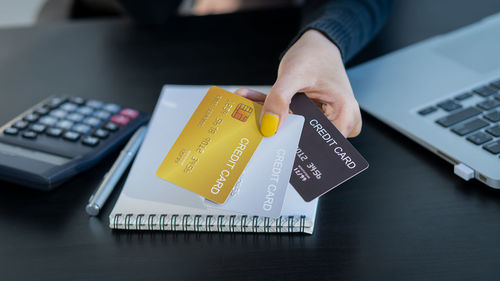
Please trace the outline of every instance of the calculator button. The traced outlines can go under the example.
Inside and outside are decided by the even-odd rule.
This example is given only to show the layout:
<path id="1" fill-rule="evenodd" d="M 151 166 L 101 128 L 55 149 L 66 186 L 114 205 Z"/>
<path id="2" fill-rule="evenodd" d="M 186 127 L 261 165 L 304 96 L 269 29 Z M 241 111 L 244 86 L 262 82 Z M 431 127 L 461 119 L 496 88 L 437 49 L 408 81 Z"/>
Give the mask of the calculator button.
<path id="1" fill-rule="evenodd" d="M 46 128 L 46 126 L 42 124 L 34 124 L 29 128 L 33 131 L 37 133 L 39 133 L 39 134 L 44 132 Z"/>
<path id="2" fill-rule="evenodd" d="M 127 124 L 130 120 L 129 118 L 122 115 L 115 115 L 109 120 L 112 122 L 116 124 L 121 125 L 123 126 Z"/>
<path id="3" fill-rule="evenodd" d="M 50 108 L 55 108 L 57 107 L 64 102 L 64 99 L 62 98 L 57 97 L 52 99 L 47 103 L 47 106 Z"/>
<path id="4" fill-rule="evenodd" d="M 11 135 L 17 135 L 19 131 L 18 129 L 11 127 L 10 128 L 6 128 L 3 132 L 4 134 Z"/>
<path id="5" fill-rule="evenodd" d="M 81 122 L 83 120 L 84 116 L 82 114 L 76 113 L 72 113 L 70 114 L 65 118 L 67 119 L 74 122 Z"/>
<path id="6" fill-rule="evenodd" d="M 74 123 L 68 120 L 62 120 L 58 122 L 57 122 L 55 126 L 59 128 L 68 130 L 69 129 L 73 126 Z"/>
<path id="7" fill-rule="evenodd" d="M 65 118 L 67 114 L 67 112 L 63 110 L 57 109 L 52 111 L 48 114 L 51 116 L 61 119 Z"/>
<path id="8" fill-rule="evenodd" d="M 63 135 L 63 138 L 70 141 L 76 141 L 80 138 L 80 134 L 75 132 L 70 131 L 66 131 Z"/>
<path id="9" fill-rule="evenodd" d="M 119 127 L 114 123 L 108 122 L 103 128 L 107 130 L 112 132 L 117 131 Z"/>
<path id="10" fill-rule="evenodd" d="M 88 134 L 90 132 L 91 128 L 90 126 L 83 124 L 76 124 L 72 129 L 72 130 L 81 134 Z"/>
<path id="11" fill-rule="evenodd" d="M 95 146 L 99 143 L 99 139 L 95 137 L 90 136 L 86 136 L 82 139 L 82 143 L 85 145 L 91 146 Z"/>
<path id="12" fill-rule="evenodd" d="M 119 112 L 121 108 L 119 105 L 113 104 L 107 104 L 102 108 L 105 110 L 115 114 Z"/>
<path id="13" fill-rule="evenodd" d="M 104 139 L 108 137 L 109 133 L 109 132 L 103 129 L 97 129 L 94 133 L 93 135 L 96 137 L 101 138 L 99 139 Z"/>
<path id="14" fill-rule="evenodd" d="M 53 126 L 57 121 L 57 119 L 53 117 L 49 116 L 45 116 L 41 118 L 40 118 L 39 122 L 45 125 L 49 126 Z"/>
<path id="15" fill-rule="evenodd" d="M 103 106 L 103 102 L 95 100 L 88 100 L 86 104 L 87 106 L 92 108 L 99 109 Z"/>
<path id="16" fill-rule="evenodd" d="M 39 108 L 35 109 L 33 113 L 37 114 L 38 115 L 44 115 L 48 113 L 49 111 L 49 109 L 45 107 L 37 107 Z"/>
<path id="17" fill-rule="evenodd" d="M 121 110 L 120 114 L 131 119 L 135 119 L 139 114 L 140 113 L 136 110 L 128 108 L 124 108 L 126 109 Z"/>
<path id="18" fill-rule="evenodd" d="M 24 119 L 24 120 L 28 122 L 33 122 L 37 121 L 39 117 L 37 116 L 39 115 L 33 114 L 28 114 L 22 118 Z"/>
<path id="19" fill-rule="evenodd" d="M 64 110 L 68 112 L 72 112 L 76 110 L 79 107 L 75 104 L 70 102 L 67 102 L 63 104 L 60 107 L 60 109 Z"/>
<path id="20" fill-rule="evenodd" d="M 13 126 L 14 127 L 20 130 L 21 130 L 27 127 L 28 126 L 28 122 L 24 121 L 18 121 L 14 123 Z"/>
<path id="21" fill-rule="evenodd" d="M 89 115 L 93 113 L 93 109 L 89 107 L 85 106 L 81 107 L 76 111 L 79 113 L 85 115 Z"/>
<path id="22" fill-rule="evenodd" d="M 26 131 L 21 135 L 25 138 L 30 139 L 34 139 L 38 136 L 37 135 L 35 132 L 31 131 Z"/>
<path id="23" fill-rule="evenodd" d="M 70 101 L 75 104 L 79 105 L 83 105 L 85 103 L 85 99 L 84 99 L 80 97 L 74 97 L 70 98 Z"/>
<path id="24" fill-rule="evenodd" d="M 101 110 L 96 112 L 92 115 L 95 117 L 105 120 L 109 119 L 111 115 L 112 114 L 107 111 Z"/>
<path id="25" fill-rule="evenodd" d="M 46 133 L 48 136 L 57 137 L 61 136 L 61 135 L 63 131 L 62 129 L 58 128 L 51 128 L 47 129 Z"/>
<path id="26" fill-rule="evenodd" d="M 97 118 L 93 117 L 88 117 L 84 119 L 83 122 L 85 124 L 95 127 L 99 126 L 101 124 L 101 120 Z"/>

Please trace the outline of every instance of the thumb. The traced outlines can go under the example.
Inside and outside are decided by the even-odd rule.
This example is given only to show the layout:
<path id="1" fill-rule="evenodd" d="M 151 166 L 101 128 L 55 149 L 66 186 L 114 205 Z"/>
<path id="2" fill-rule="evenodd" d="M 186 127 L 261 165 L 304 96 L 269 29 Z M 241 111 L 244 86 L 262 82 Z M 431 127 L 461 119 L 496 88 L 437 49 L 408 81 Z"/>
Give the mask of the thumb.
<path id="1" fill-rule="evenodd" d="M 299 90 L 295 83 L 289 83 L 284 79 L 279 79 L 279 78 L 272 87 L 265 100 L 262 111 L 260 132 L 266 137 L 274 135 L 283 122 L 284 122 L 289 111 L 289 106 L 292 98 Z"/>

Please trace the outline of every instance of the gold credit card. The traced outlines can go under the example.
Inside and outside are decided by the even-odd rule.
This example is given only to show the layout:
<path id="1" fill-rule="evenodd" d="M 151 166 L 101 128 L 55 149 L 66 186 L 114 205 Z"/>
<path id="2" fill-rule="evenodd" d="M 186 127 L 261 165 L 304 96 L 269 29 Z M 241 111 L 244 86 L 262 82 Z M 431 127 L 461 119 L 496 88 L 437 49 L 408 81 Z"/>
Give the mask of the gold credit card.
<path id="1" fill-rule="evenodd" d="M 189 190 L 217 203 L 224 203 L 263 137 L 259 130 L 258 121 L 261 112 L 262 106 L 247 99 L 213 85 L 193 114 L 160 166 L 156 173 L 157 176 Z M 166 120 L 166 122 L 175 122 L 175 120 Z"/>

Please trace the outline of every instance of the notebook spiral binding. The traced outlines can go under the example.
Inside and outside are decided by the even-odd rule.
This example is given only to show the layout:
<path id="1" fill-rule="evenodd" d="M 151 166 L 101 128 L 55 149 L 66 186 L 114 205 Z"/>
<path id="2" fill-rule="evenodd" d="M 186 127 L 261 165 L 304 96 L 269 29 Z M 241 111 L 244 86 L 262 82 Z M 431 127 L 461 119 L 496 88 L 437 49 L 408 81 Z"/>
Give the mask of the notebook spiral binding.
<path id="1" fill-rule="evenodd" d="M 308 232 L 307 230 L 312 227 L 312 223 L 306 220 L 306 216 L 295 216 L 281 217 L 274 219 L 266 217 L 239 215 L 241 216 L 233 215 L 227 216 L 221 215 L 217 216 L 205 215 L 182 215 L 174 214 L 170 215 L 166 214 L 136 214 L 116 214 L 111 218 L 110 227 L 115 229 L 138 230 L 184 231 L 209 232 L 287 232 L 291 233 L 296 232 Z"/>

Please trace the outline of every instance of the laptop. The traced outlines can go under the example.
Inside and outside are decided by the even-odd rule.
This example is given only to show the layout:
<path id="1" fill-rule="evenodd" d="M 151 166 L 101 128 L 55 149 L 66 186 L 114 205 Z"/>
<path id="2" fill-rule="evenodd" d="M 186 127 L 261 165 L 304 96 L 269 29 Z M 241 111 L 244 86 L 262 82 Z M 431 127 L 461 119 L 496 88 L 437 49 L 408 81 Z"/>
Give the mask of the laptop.
<path id="1" fill-rule="evenodd" d="M 362 109 L 425 147 L 452 164 L 454 173 L 465 180 L 476 179 L 493 188 L 500 188 L 500 12 L 471 25 L 446 34 L 437 36 L 388 54 L 350 69 L 348 73 L 355 94 Z"/>

